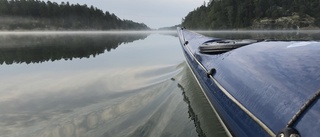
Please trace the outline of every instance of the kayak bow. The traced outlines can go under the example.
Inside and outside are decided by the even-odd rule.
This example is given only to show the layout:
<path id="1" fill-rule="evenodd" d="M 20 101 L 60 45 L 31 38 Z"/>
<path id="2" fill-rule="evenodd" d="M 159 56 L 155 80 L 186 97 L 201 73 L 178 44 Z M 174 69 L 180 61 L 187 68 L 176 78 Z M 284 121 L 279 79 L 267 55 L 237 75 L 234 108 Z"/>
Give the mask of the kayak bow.
<path id="1" fill-rule="evenodd" d="M 225 39 L 208 37 L 189 31 L 184 28 L 178 28 L 177 30 L 181 45 L 188 65 L 191 69 L 208 100 L 214 110 L 230 136 L 288 136 L 293 135 L 308 136 L 318 136 L 320 133 L 320 103 L 319 99 L 320 89 L 320 42 L 316 41 L 272 41 L 250 40 L 229 40 Z"/>

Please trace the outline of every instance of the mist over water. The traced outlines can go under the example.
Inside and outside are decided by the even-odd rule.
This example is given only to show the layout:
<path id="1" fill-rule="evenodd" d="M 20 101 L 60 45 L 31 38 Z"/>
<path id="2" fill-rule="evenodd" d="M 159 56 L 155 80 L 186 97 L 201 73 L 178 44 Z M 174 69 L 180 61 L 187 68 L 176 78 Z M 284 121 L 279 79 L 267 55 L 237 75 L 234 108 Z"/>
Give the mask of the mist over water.
<path id="1" fill-rule="evenodd" d="M 53 137 L 120 136 L 216 136 L 226 136 L 215 115 L 185 62 L 180 44 L 175 32 L 132 32 L 126 33 L 102 32 L 0 32 L 0 137 Z M 205 33 L 210 36 L 232 38 L 259 38 L 259 36 L 267 37 L 272 35 L 259 35 L 248 33 Z M 309 34 L 299 37 L 319 40 L 317 35 Z M 290 34 L 280 35 L 293 39 L 296 35 Z"/>
<path id="2" fill-rule="evenodd" d="M 199 125 L 195 126 L 198 121 L 194 119 L 196 112 L 191 112 L 190 102 L 185 101 L 185 90 L 179 82 L 187 82 L 183 78 L 188 71 L 177 38 L 170 35 L 143 33 L 75 33 L 65 33 L 51 32 L 41 35 L 33 31 L 31 35 L 14 33 L 9 35 L 0 34 L 0 64 L 0 111 L 0 136 L 50 137 L 73 136 L 197 136 L 204 133 Z"/>
<path id="3" fill-rule="evenodd" d="M 275 40 L 320 40 L 320 30 L 239 30 L 235 31 L 231 30 L 211 31 L 203 31 L 199 30 L 201 31 L 195 31 L 204 35 L 214 37 L 220 38 L 237 39 L 256 39 Z"/>

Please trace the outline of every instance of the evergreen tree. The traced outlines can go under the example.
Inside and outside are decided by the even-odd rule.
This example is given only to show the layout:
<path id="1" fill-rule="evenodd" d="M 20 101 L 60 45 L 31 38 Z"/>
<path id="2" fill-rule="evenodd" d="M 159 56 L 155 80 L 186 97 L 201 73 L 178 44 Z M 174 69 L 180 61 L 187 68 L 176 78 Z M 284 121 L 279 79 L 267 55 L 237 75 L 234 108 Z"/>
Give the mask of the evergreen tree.
<path id="1" fill-rule="evenodd" d="M 191 29 L 220 29 L 247 28 L 251 26 L 255 21 L 263 19 L 272 19 L 274 20 L 283 17 L 288 17 L 293 15 L 298 14 L 301 20 L 308 17 L 315 19 L 315 25 L 319 27 L 320 25 L 320 0 L 211 0 L 207 5 L 203 5 L 191 12 L 184 18 L 181 25 Z"/>
<path id="2" fill-rule="evenodd" d="M 112 14 L 107 11 L 104 13 L 103 11 L 92 6 L 88 7 L 87 5 L 71 4 L 62 2 L 61 5 L 55 2 L 47 1 L 47 2 L 36 0 L 0 0 L 0 16 L 4 21 L 6 17 L 11 20 L 16 19 L 17 20 L 9 22 L 7 21 L 0 22 L 0 29 L 34 29 L 32 28 L 41 29 L 96 29 L 100 30 L 119 29 L 133 29 L 137 30 L 144 29 L 149 29 L 149 27 L 142 23 L 137 23 L 130 20 L 125 20 L 119 19 L 116 15 Z"/>

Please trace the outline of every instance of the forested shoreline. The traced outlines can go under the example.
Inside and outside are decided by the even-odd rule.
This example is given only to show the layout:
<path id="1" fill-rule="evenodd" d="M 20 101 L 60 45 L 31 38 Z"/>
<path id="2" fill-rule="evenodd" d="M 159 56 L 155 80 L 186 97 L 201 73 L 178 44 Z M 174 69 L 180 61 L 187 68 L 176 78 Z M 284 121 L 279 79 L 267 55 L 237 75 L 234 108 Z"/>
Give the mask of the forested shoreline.
<path id="1" fill-rule="evenodd" d="M 69 4 L 69 2 L 63 2 L 60 4 L 53 2 L 48 1 L 46 2 L 38 0 L 0 0 L 0 30 L 66 30 L 135 30 L 150 29 L 148 26 L 142 23 L 137 23 L 130 20 L 120 19 L 114 14 L 107 12 L 109 11 L 104 12 L 96 7 L 84 5 L 74 4 Z"/>
<path id="2" fill-rule="evenodd" d="M 182 21 L 182 25 L 190 29 L 299 29 L 304 28 L 308 29 L 319 28 L 320 26 L 320 0 L 210 0 L 210 2 L 199 7 L 193 11 L 188 14 Z"/>

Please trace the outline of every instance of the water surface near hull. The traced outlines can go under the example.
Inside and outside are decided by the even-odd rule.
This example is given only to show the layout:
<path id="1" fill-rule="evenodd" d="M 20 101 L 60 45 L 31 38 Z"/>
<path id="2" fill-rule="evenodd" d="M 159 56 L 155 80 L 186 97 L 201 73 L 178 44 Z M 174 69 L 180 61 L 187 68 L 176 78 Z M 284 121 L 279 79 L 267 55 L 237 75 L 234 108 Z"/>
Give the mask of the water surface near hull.
<path id="1" fill-rule="evenodd" d="M 215 121 L 208 104 L 199 91 L 199 87 L 193 79 L 189 77 L 190 73 L 185 63 L 177 38 L 165 35 L 153 34 L 144 39 L 133 38 L 134 43 L 130 37 L 123 42 L 120 37 L 114 45 L 108 45 L 110 38 L 100 39 L 109 36 L 104 34 L 101 36 L 83 36 L 75 38 L 64 37 L 63 41 L 72 40 L 66 44 L 58 45 L 52 44 L 52 47 L 70 46 L 79 52 L 87 45 L 77 46 L 79 38 L 92 41 L 91 37 L 100 41 L 90 46 L 99 48 L 90 48 L 91 53 L 85 53 L 83 58 L 80 54 L 70 54 L 66 51 L 55 55 L 53 60 L 51 55 L 37 56 L 27 55 L 38 61 L 28 60 L 22 55 L 15 59 L 14 54 L 8 53 L 6 57 L 2 58 L 4 63 L 0 66 L 0 137 L 16 137 L 20 136 L 31 137 L 38 137 L 109 136 L 208 136 L 215 134 L 220 135 L 220 131 L 212 131 Z M 37 49 L 44 49 L 40 46 L 46 45 L 46 41 L 28 41 L 28 36 L 17 36 L 28 42 L 27 46 Z M 13 47 L 11 51 L 20 51 L 24 46 L 15 42 L 17 48 Z M 16 38 L 3 39 L 9 43 Z M 115 48 L 107 48 L 101 52 L 101 48 L 111 46 Z M 2 43 L 2 48 L 9 46 Z M 56 54 L 56 51 L 46 50 Z M 51 36 L 44 36 L 50 40 Z"/>

